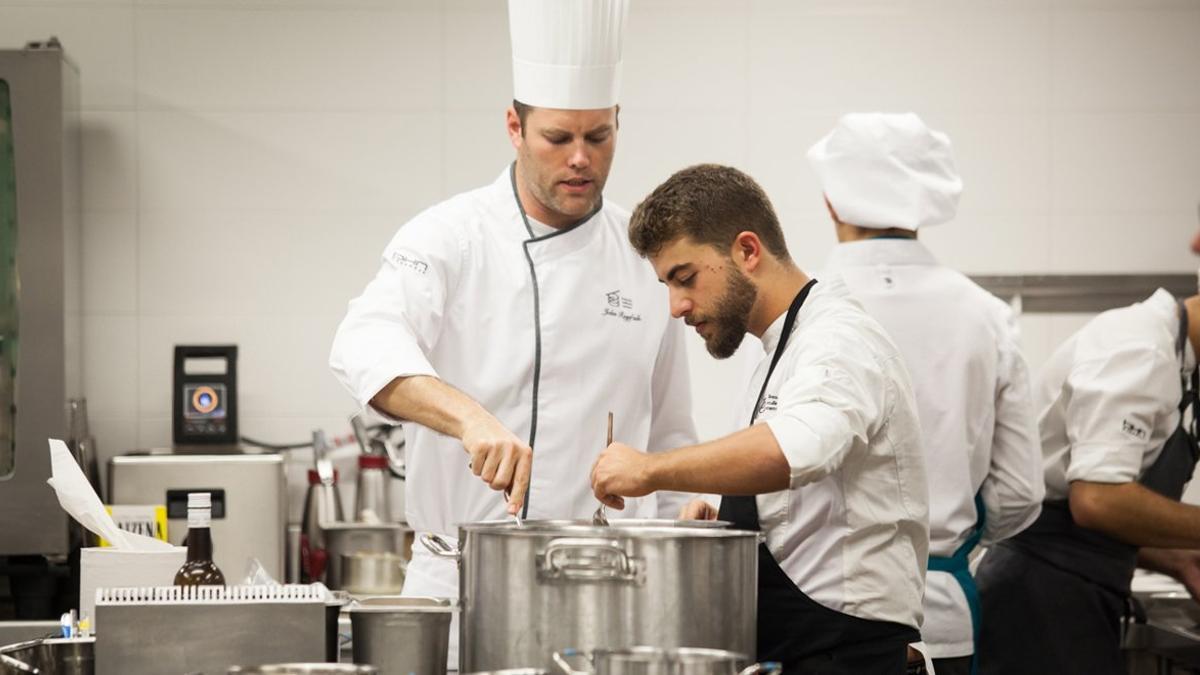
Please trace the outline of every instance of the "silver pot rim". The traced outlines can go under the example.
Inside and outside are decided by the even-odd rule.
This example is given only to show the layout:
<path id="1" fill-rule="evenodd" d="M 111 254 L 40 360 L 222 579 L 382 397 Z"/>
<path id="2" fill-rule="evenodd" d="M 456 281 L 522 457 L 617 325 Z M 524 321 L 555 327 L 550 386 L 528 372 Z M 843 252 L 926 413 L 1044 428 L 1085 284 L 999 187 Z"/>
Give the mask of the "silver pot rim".
<path id="1" fill-rule="evenodd" d="M 728 529 L 725 521 L 681 521 L 661 519 L 612 519 L 609 526 L 596 526 L 589 520 L 526 520 L 519 524 L 512 520 L 498 520 L 463 523 L 458 526 L 460 533 L 477 532 L 517 537 L 563 536 L 628 537 L 655 539 L 686 538 L 711 538 L 724 539 L 757 537 L 761 534 L 755 531 Z"/>
<path id="2" fill-rule="evenodd" d="M 458 609 L 457 602 L 451 598 L 387 595 L 373 595 L 359 598 L 352 603 L 348 609 L 349 614 L 369 614 L 386 613 L 390 614 L 441 613 L 452 613 Z"/>
<path id="3" fill-rule="evenodd" d="M 695 663 L 708 662 L 715 659 L 730 660 L 749 663 L 751 659 L 748 655 L 734 651 L 711 648 L 684 647 L 676 648 L 664 648 L 648 646 L 635 646 L 621 649 L 596 649 L 592 651 L 593 657 L 618 656 L 659 655 L 674 662 L 685 663 Z"/>
<path id="4" fill-rule="evenodd" d="M 346 530 L 365 531 L 399 531 L 404 532 L 413 531 L 407 525 L 395 522 L 368 523 L 349 521 L 321 521 L 318 526 L 323 530 L 328 531 L 342 531 Z"/>

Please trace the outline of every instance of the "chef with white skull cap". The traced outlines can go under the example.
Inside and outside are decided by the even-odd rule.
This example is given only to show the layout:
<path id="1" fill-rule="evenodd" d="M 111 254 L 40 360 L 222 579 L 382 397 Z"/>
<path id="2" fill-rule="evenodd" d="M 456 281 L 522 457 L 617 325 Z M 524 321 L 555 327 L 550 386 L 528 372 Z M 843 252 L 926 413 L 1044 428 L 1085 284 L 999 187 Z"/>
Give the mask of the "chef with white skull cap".
<path id="1" fill-rule="evenodd" d="M 530 518 L 584 518 L 595 509 L 587 468 L 605 446 L 607 411 L 614 412 L 613 435 L 658 450 L 695 441 L 682 325 L 658 310 L 666 301 L 666 291 L 625 239 L 629 212 L 602 199 L 617 139 L 622 37 L 628 0 L 510 0 L 514 100 L 507 112 L 507 130 L 517 158 L 489 185 L 453 197 L 424 211 L 401 228 L 384 251 L 381 269 L 359 297 L 352 301 L 333 342 L 330 366 L 367 414 L 406 422 L 407 521 L 419 533 L 433 533 L 452 541 L 460 523 L 499 519 L 518 513 Z M 404 595 L 458 596 L 457 566 L 417 546 L 407 572 Z M 661 495 L 635 501 L 620 517 L 674 517 L 680 500 Z M 453 644 L 449 664 L 458 662 Z"/>
<path id="2" fill-rule="evenodd" d="M 930 563 L 924 602 L 925 617 L 921 633 L 939 675 L 971 672 L 974 643 L 980 629 L 978 593 L 966 563 L 973 548 L 1015 535 L 1038 515 L 1043 494 L 1039 446 L 1030 398 L 1028 369 L 1019 349 L 1016 319 L 1009 306 L 954 269 L 941 264 L 918 238 L 918 230 L 953 220 L 962 186 L 948 136 L 930 128 L 915 114 L 860 113 L 844 115 L 833 130 L 810 149 L 808 156 L 818 176 L 840 242 L 829 257 L 824 274 L 841 276 L 853 294 L 894 339 L 912 376 L 930 482 Z"/>

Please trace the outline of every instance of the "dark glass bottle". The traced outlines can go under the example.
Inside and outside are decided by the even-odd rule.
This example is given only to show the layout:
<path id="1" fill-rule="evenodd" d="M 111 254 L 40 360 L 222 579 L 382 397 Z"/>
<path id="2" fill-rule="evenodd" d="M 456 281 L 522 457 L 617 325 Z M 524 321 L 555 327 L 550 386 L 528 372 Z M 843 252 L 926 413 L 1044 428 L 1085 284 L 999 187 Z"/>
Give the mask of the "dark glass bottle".
<path id="1" fill-rule="evenodd" d="M 188 512 L 187 559 L 174 578 L 174 586 L 226 585 L 224 575 L 212 560 L 213 546 L 210 527 L 211 523 L 211 493 L 188 493 Z"/>

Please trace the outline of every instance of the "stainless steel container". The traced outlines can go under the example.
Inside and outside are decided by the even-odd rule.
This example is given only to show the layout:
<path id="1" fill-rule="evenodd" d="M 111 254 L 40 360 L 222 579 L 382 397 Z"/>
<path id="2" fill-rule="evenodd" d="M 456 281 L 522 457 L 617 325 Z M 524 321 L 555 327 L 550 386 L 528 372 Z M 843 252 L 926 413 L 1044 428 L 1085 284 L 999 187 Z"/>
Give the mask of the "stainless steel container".
<path id="1" fill-rule="evenodd" d="M 95 637 L 86 638 L 46 638 L 0 647 L 0 673 L 7 675 L 11 673 L 38 673 L 42 675 L 94 675 L 94 655 Z"/>
<path id="2" fill-rule="evenodd" d="M 350 607 L 353 642 L 352 647 L 354 662 L 370 664 L 378 668 L 381 675 L 446 674 L 449 639 L 449 627 L 454 609 L 451 601 L 446 599 L 389 596 L 362 599 Z"/>
<path id="3" fill-rule="evenodd" d="M 554 659 L 566 675 L 754 675 L 758 673 L 778 673 L 782 670 L 778 663 L 754 664 L 743 668 L 750 660 L 745 654 L 723 650 L 690 648 L 668 649 L 653 647 L 635 647 L 630 649 L 608 650 L 595 650 L 590 655 L 574 654 L 569 655 L 556 653 Z M 569 656 L 586 656 L 591 665 L 590 670 L 575 670 L 568 661 Z"/>
<path id="4" fill-rule="evenodd" d="M 613 520 L 610 527 L 594 527 L 590 521 L 526 521 L 522 527 L 508 521 L 464 525 L 459 528 L 459 549 L 452 549 L 436 536 L 423 536 L 423 543 L 436 554 L 460 561 L 460 672 L 535 666 L 554 669 L 553 652 L 561 650 L 617 649 L 643 645 L 724 649 L 749 655 L 755 652 L 759 533 L 667 521 Z"/>
<path id="5" fill-rule="evenodd" d="M 333 589 L 346 589 L 343 568 L 343 556 L 358 553 L 393 553 L 401 557 L 405 548 L 405 536 L 410 530 L 405 526 L 395 523 L 323 522 L 320 527 L 329 559 L 325 579 L 326 585 Z"/>
<path id="6" fill-rule="evenodd" d="M 550 671 L 538 668 L 515 668 L 511 669 L 506 669 L 490 671 L 481 671 L 473 673 L 467 673 L 462 675 L 550 675 Z"/>
<path id="7" fill-rule="evenodd" d="M 340 555 L 341 577 L 341 584 L 344 590 L 355 595 L 386 595 L 399 594 L 402 590 L 406 568 L 404 561 L 398 553 L 384 552 L 358 552 Z"/>
<path id="8" fill-rule="evenodd" d="M 379 671 L 373 666 L 353 664 L 323 663 L 292 663 L 290 664 L 272 664 L 256 666 L 234 666 L 227 671 L 227 675 L 376 675 Z"/>

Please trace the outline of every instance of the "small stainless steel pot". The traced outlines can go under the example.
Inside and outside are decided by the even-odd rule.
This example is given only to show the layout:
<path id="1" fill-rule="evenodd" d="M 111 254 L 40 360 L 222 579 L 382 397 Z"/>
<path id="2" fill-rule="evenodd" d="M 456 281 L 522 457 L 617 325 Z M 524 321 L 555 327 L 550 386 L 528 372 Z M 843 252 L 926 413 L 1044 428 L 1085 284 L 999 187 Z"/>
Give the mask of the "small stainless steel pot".
<path id="1" fill-rule="evenodd" d="M 399 554 L 388 552 L 356 552 L 340 555 L 340 584 L 345 591 L 357 595 L 386 595 L 399 594 L 403 588 L 406 566 L 404 560 Z"/>
<path id="2" fill-rule="evenodd" d="M 779 663 L 754 664 L 743 668 L 750 660 L 745 654 L 730 651 L 714 649 L 684 648 L 668 649 L 642 646 L 625 649 L 598 649 L 586 654 L 572 649 L 554 653 L 554 660 L 566 675 L 754 675 L 758 673 L 770 673 L 777 675 L 782 671 Z M 567 659 L 573 658 L 589 660 L 591 666 L 590 670 L 575 670 Z"/>
<path id="3" fill-rule="evenodd" d="M 368 663 L 377 667 L 381 675 L 446 674 L 449 639 L 449 628 L 454 607 L 449 599 L 388 596 L 364 598 L 352 604 L 349 610 L 352 626 L 352 650 L 355 663 Z"/>
<path id="4" fill-rule="evenodd" d="M 392 553 L 403 557 L 406 550 L 406 535 L 412 533 L 410 529 L 397 523 L 379 523 L 373 524 L 349 522 L 322 522 L 320 526 L 329 558 L 329 563 L 325 581 L 326 585 L 332 589 L 344 589 L 343 556 L 358 553 Z"/>

